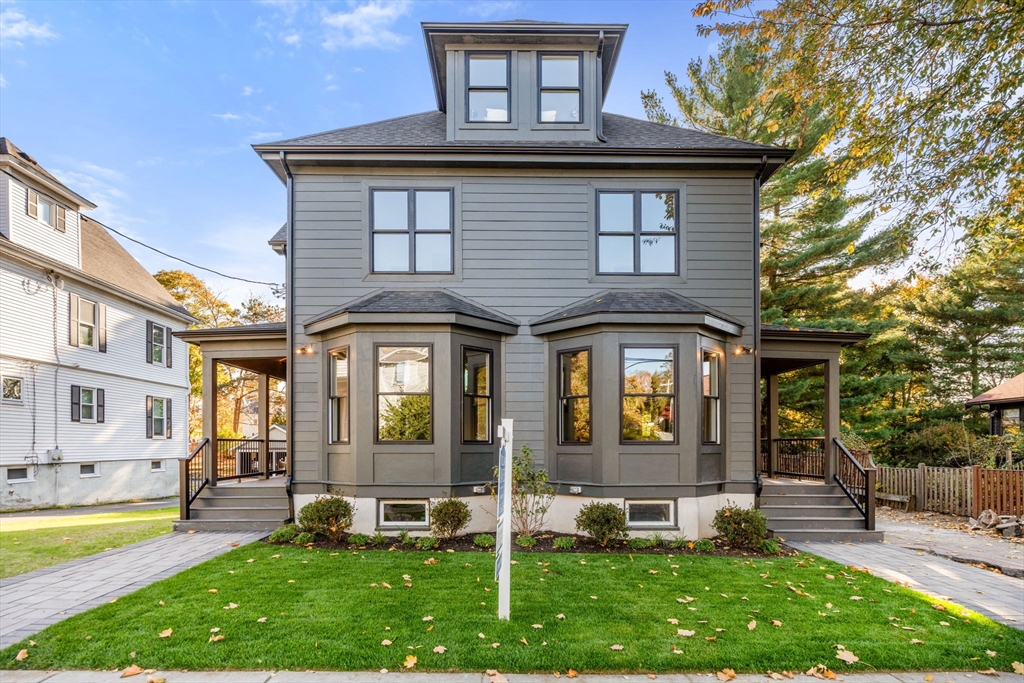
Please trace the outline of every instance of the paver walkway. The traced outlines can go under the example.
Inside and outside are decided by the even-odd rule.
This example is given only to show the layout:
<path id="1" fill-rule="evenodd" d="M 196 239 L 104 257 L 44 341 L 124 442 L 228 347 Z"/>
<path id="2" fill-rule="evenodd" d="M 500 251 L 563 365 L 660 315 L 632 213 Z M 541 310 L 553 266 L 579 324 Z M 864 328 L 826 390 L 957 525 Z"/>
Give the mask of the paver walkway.
<path id="1" fill-rule="evenodd" d="M 948 600 L 984 615 L 998 622 L 1024 630 L 1024 580 L 985 570 L 913 549 L 879 543 L 861 543 L 790 542 L 786 544 L 799 550 L 815 554 L 845 565 L 867 568 L 872 574 L 891 581 L 897 581 L 917 591 Z"/>
<path id="2" fill-rule="evenodd" d="M 489 683 L 491 676 L 479 673 L 366 672 L 318 672 L 276 671 L 254 672 L 194 672 L 158 671 L 152 676 L 166 679 L 166 683 L 389 683 L 393 681 L 404 683 Z M 975 672 L 913 672 L 909 673 L 884 673 L 840 674 L 835 680 L 851 683 L 921 683 L 928 680 L 937 683 L 1024 683 L 1024 676 L 1001 671 L 998 677 L 980 675 Z M 120 683 L 120 672 L 75 671 L 53 672 L 19 671 L 3 671 L 3 683 Z M 605 683 L 650 680 L 646 674 L 616 675 L 598 675 L 581 673 L 573 683 Z M 660 674 L 655 678 L 662 683 L 718 683 L 715 674 Z M 559 679 L 551 674 L 503 674 L 510 683 L 561 683 L 567 679 L 564 674 Z M 774 683 L 767 675 L 739 674 L 732 683 Z M 803 679 L 814 682 L 815 678 L 799 676 L 798 680 Z"/>
<path id="3" fill-rule="evenodd" d="M 265 532 L 203 532 L 195 534 L 174 533 L 5 579 L 0 580 L 0 648 L 6 647 L 68 617 L 122 596 L 173 575 L 232 549 L 236 545 L 247 544 L 265 536 Z"/>

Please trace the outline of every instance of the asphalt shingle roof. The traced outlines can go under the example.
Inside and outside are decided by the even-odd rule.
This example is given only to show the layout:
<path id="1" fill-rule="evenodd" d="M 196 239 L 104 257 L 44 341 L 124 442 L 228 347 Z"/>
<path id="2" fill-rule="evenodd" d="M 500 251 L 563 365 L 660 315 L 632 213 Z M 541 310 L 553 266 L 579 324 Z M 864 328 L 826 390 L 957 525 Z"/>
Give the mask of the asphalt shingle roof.
<path id="1" fill-rule="evenodd" d="M 606 291 L 556 310 L 530 321 L 531 326 L 594 314 L 609 313 L 645 313 L 668 314 L 705 313 L 730 321 L 734 319 L 685 297 L 663 289 L 640 289 L 636 290 L 612 290 Z"/>
<path id="2" fill-rule="evenodd" d="M 675 126 L 661 124 L 610 113 L 603 113 L 603 133 L 608 142 L 590 141 L 447 141 L 446 114 L 438 110 L 416 114 L 258 145 L 255 147 L 271 149 L 286 146 L 341 147 L 530 147 L 661 150 L 718 150 L 764 152 L 782 152 L 781 148 L 773 147 Z"/>
<path id="3" fill-rule="evenodd" d="M 964 404 L 967 406 L 984 405 L 982 404 L 1007 402 L 1020 400 L 1024 401 L 1024 372 L 1014 377 L 972 399 Z"/>
<path id="4" fill-rule="evenodd" d="M 276 232 L 268 241 L 268 244 L 285 244 L 287 241 L 287 223 L 285 223 Z"/>
<path id="5" fill-rule="evenodd" d="M 426 290 L 380 290 L 361 297 L 306 321 L 307 325 L 344 313 L 455 313 L 486 320 L 518 326 L 519 322 L 487 307 L 476 304 L 445 290 L 428 289 Z"/>

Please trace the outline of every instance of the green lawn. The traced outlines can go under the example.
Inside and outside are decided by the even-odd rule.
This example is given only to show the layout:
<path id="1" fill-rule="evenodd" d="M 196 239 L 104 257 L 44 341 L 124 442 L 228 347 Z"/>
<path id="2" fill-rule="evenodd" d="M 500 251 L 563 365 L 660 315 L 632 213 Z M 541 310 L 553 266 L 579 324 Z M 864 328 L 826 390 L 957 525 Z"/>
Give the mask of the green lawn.
<path id="1" fill-rule="evenodd" d="M 938 612 L 929 598 L 864 573 L 842 574 L 843 567 L 809 555 L 771 560 L 644 555 L 517 554 L 513 573 L 511 622 L 499 622 L 495 616 L 497 597 L 491 554 L 311 550 L 258 543 L 226 554 L 193 569 L 55 625 L 25 641 L 0 652 L 0 667 L 48 669 L 106 669 L 130 665 L 169 669 L 280 669 L 355 670 L 400 669 L 410 653 L 418 658 L 416 670 L 586 671 L 651 672 L 733 669 L 739 671 L 802 670 L 821 663 L 836 671 L 987 669 L 1007 670 L 1024 649 L 1024 634 L 953 606 Z M 850 666 L 835 658 L 839 643 L 862 660 Z M 29 658 L 17 663 L 14 655 L 28 647 Z M 677 635 L 677 628 L 695 631 L 691 638 Z"/>
<path id="2" fill-rule="evenodd" d="M 0 518 L 0 578 L 5 578 L 171 532 L 172 521 L 178 517 L 178 507 L 161 509 L 127 512 L 40 518 Z"/>

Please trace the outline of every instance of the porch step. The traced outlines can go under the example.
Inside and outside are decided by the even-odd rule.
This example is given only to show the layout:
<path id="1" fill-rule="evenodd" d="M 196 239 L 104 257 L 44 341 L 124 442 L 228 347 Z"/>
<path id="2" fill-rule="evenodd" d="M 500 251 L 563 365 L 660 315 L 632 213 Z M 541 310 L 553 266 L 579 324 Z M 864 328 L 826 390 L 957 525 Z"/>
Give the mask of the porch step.
<path id="1" fill-rule="evenodd" d="M 200 493 L 200 497 L 275 497 L 287 498 L 285 487 L 283 483 L 279 485 L 271 484 L 258 485 L 232 484 L 205 487 Z"/>
<path id="2" fill-rule="evenodd" d="M 190 507 L 190 519 L 175 522 L 174 528 L 184 530 L 211 531 L 234 530 L 257 530 L 272 531 L 286 522 L 290 511 L 289 500 L 285 486 L 272 482 L 228 484 L 204 488 Z"/>
<path id="3" fill-rule="evenodd" d="M 855 518 L 863 520 L 863 516 L 855 507 L 842 504 L 838 501 L 831 502 L 833 504 L 801 505 L 765 504 L 762 500 L 761 509 L 763 514 L 773 520 L 792 519 L 827 518 Z"/>
<path id="4" fill-rule="evenodd" d="M 272 507 L 267 506 L 255 507 L 236 507 L 201 508 L 191 507 L 191 519 L 198 521 L 230 519 L 244 521 L 261 521 L 276 522 L 277 526 L 281 525 L 288 515 L 288 507 L 285 505 Z"/>
<path id="5" fill-rule="evenodd" d="M 782 541 L 833 542 L 845 542 L 849 543 L 870 542 L 883 542 L 883 531 L 869 531 L 862 529 L 856 531 L 831 529 L 825 530 L 806 529 L 806 530 L 782 532 L 775 533 L 774 536 Z"/>
<path id="6" fill-rule="evenodd" d="M 173 530 L 178 531 L 264 531 L 269 533 L 281 526 L 281 522 L 260 520 L 217 519 L 219 520 L 189 520 L 185 521 L 179 520 L 173 522 Z"/>
<path id="7" fill-rule="evenodd" d="M 780 494 L 765 488 L 760 497 L 762 507 L 771 506 L 831 506 L 840 505 L 849 500 L 844 493 L 832 494 Z"/>
<path id="8" fill-rule="evenodd" d="M 821 483 L 765 480 L 763 484 L 761 494 L 758 499 L 759 508 L 767 519 L 767 528 L 771 536 L 784 540 L 805 541 L 877 542 L 883 540 L 882 532 L 865 530 L 863 516 L 838 485 Z"/>
<path id="9" fill-rule="evenodd" d="M 829 517 L 805 517 L 769 518 L 767 528 L 772 532 L 784 535 L 788 531 L 841 529 L 846 530 L 864 530 L 864 521 L 863 516 L 857 518 Z"/>
<path id="10" fill-rule="evenodd" d="M 288 497 L 283 493 L 279 496 L 256 496 L 252 495 L 240 496 L 222 496 L 218 495 L 206 496 L 201 495 L 192 503 L 192 510 L 212 508 L 232 508 L 236 507 L 249 508 L 267 507 L 269 508 L 288 507 Z"/>

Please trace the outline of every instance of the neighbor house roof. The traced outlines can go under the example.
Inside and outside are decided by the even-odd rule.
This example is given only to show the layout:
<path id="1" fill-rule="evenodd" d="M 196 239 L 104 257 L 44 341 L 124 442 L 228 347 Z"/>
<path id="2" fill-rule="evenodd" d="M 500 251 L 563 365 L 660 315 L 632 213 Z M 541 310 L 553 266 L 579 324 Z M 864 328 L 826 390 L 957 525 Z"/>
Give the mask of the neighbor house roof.
<path id="1" fill-rule="evenodd" d="M 535 335 L 597 323 L 627 323 L 642 317 L 644 322 L 655 324 L 703 324 L 718 328 L 731 334 L 739 334 L 744 325 L 737 319 L 666 289 L 625 289 L 605 291 L 555 310 L 530 321 L 531 330 Z"/>
<path id="2" fill-rule="evenodd" d="M 418 323 L 440 322 L 479 326 L 479 320 L 490 324 L 486 328 L 515 334 L 520 323 L 515 319 L 471 301 L 446 289 L 400 290 L 382 289 L 370 293 L 304 321 L 304 328 L 307 333 L 315 333 L 347 324 L 362 322 L 379 322 L 390 316 L 400 315 L 402 323 Z"/>
<path id="3" fill-rule="evenodd" d="M 447 140 L 446 113 L 439 111 L 430 111 L 253 146 L 257 150 L 273 150 L 284 148 L 399 148 L 403 147 L 449 149 L 472 148 L 496 148 L 595 149 L 604 151 L 617 150 L 662 150 L 762 153 L 791 156 L 790 150 L 745 141 L 686 128 L 647 121 L 610 113 L 603 113 L 603 132 L 606 142 L 562 140 L 541 141 L 503 140 Z"/>
<path id="4" fill-rule="evenodd" d="M 186 309 L 140 264 L 112 237 L 102 225 L 85 215 L 81 215 L 81 261 L 82 271 L 96 278 L 181 314 L 189 315 Z"/>
<path id="5" fill-rule="evenodd" d="M 44 186 L 61 194 L 77 203 L 79 208 L 84 207 L 95 210 L 96 205 L 69 188 L 44 168 L 32 157 L 20 149 L 6 137 L 0 137 L 0 161 L 8 160 L 14 166 L 27 175 L 34 178 Z"/>
<path id="6" fill-rule="evenodd" d="M 965 403 L 965 407 L 996 404 L 1024 402 L 1024 372 L 973 398 Z"/>

